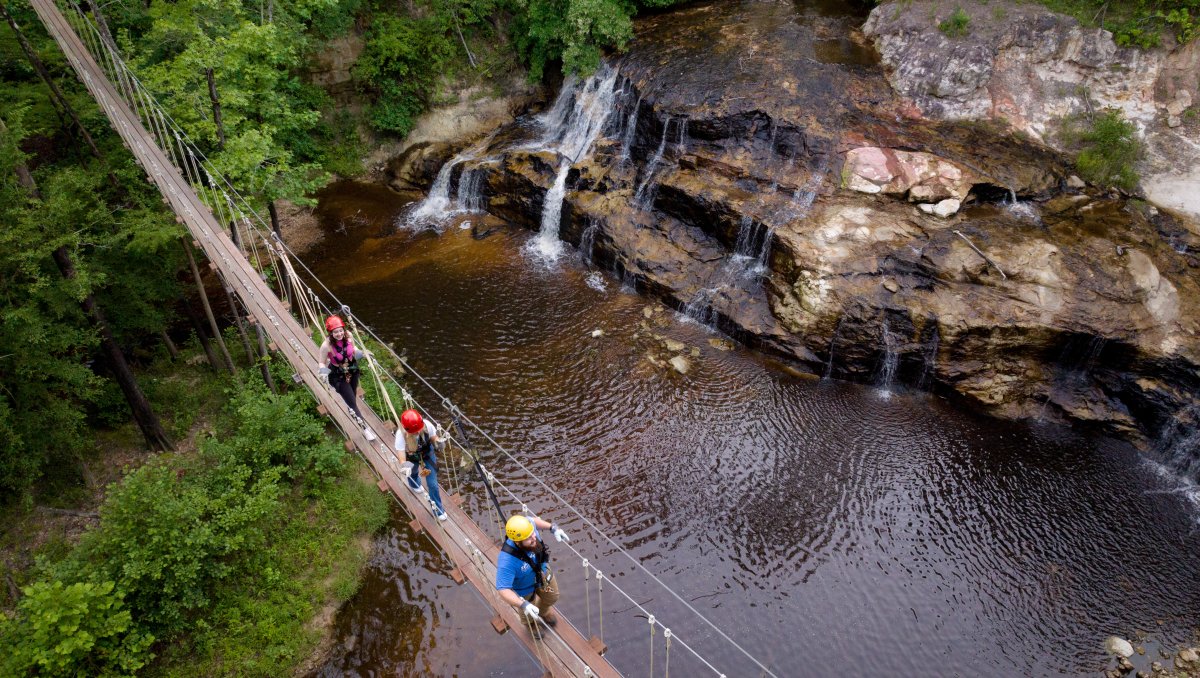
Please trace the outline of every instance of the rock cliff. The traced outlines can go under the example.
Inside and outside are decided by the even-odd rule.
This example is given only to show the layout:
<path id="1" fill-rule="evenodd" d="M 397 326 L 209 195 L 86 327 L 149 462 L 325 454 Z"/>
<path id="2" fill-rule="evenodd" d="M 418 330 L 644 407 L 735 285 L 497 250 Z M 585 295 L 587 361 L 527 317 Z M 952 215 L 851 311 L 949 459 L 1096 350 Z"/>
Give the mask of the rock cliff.
<path id="1" fill-rule="evenodd" d="M 1140 167 L 1147 196 L 1160 205 L 1185 211 L 1200 220 L 1200 87 L 1200 40 L 1180 47 L 1169 36 L 1164 47 L 1146 50 L 1118 47 L 1107 30 L 1082 27 L 1075 19 L 1053 13 L 1037 5 L 998 0 L 984 5 L 967 5 L 969 23 L 965 36 L 950 38 L 937 28 L 960 5 L 936 0 L 886 2 L 873 9 L 863 29 L 879 52 L 890 85 L 929 118 L 952 120 L 988 120 L 1006 125 L 1052 146 L 1059 146 L 1062 119 L 1101 108 L 1115 108 L 1136 125 L 1146 143 L 1146 155 Z"/>
<path id="2" fill-rule="evenodd" d="M 635 41 L 620 62 L 619 94 L 603 135 L 586 157 L 576 159 L 567 175 L 560 236 L 644 289 L 749 344 L 792 358 L 813 373 L 956 393 L 999 417 L 1069 419 L 1146 444 L 1200 411 L 1200 289 L 1196 280 L 1198 238 L 1168 213 L 1068 184 L 1069 170 L 1047 147 L 990 123 L 929 120 L 921 100 L 894 94 L 867 40 L 856 30 L 864 17 L 786 2 L 746 1 L 695 5 L 640 21 Z M 538 122 L 527 118 L 503 132 L 467 166 L 484 174 L 483 191 L 490 213 L 536 229 L 561 159 L 536 141 Z"/>

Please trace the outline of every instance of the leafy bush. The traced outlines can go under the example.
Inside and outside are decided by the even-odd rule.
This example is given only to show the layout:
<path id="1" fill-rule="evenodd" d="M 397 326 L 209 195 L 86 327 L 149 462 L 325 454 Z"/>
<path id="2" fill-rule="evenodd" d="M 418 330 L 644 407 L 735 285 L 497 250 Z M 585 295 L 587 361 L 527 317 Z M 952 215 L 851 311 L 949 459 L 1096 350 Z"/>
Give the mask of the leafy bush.
<path id="1" fill-rule="evenodd" d="M 343 471 L 347 457 L 342 448 L 325 435 L 325 423 L 315 416 L 310 394 L 302 390 L 295 390 L 282 394 L 271 393 L 259 379 L 251 377 L 246 379 L 229 391 L 229 410 L 234 416 L 234 435 L 225 440 L 213 440 L 206 443 L 205 449 L 209 453 L 233 463 L 245 464 L 257 474 L 277 466 L 286 477 L 314 486 Z"/>
<path id="2" fill-rule="evenodd" d="M 453 43 L 447 38 L 445 26 L 437 16 L 418 19 L 383 14 L 376 17 L 368 30 L 364 50 L 354 67 L 354 76 L 361 89 L 376 93 L 376 102 L 371 111 L 371 123 L 377 130 L 402 135 L 411 131 L 417 117 L 426 107 L 440 69 L 454 49 Z"/>
<path id="3" fill-rule="evenodd" d="M 1112 32 L 1118 45 L 1150 48 L 1160 46 L 1164 29 L 1171 31 L 1179 44 L 1186 44 L 1195 38 L 1200 27 L 1200 0 L 1040 0 L 1042 4 L 1054 11 L 1074 16 L 1084 27 L 1100 26 Z"/>
<path id="4" fill-rule="evenodd" d="M 226 464 L 207 469 L 170 469 L 166 464 L 153 462 L 130 473 L 120 485 L 114 486 L 101 510 L 101 527 L 85 535 L 77 551 L 58 568 L 57 576 L 68 581 L 107 580 L 118 581 L 138 621 L 166 637 L 183 629 L 192 615 L 209 607 L 212 589 L 218 582 L 249 570 L 251 557 L 265 544 L 267 526 L 278 513 L 278 472 L 273 470 L 255 477 L 247 466 Z"/>
<path id="5" fill-rule="evenodd" d="M 1076 168 L 1081 177 L 1092 183 L 1103 186 L 1114 186 L 1126 190 L 1133 190 L 1140 179 L 1133 167 L 1139 156 L 1141 147 L 1133 124 L 1125 120 L 1117 110 L 1109 109 L 1092 119 L 1090 126 L 1077 133 L 1081 148 L 1076 159 Z"/>
<path id="6" fill-rule="evenodd" d="M 132 675 L 152 657 L 149 650 L 153 637 L 136 629 L 131 616 L 113 582 L 63 584 L 60 580 L 52 583 L 38 582 L 24 589 L 24 596 L 17 605 L 17 618 L 9 620 L 0 615 L 0 667 L 4 675 L 70 676 L 75 675 L 104 676 Z"/>
<path id="7" fill-rule="evenodd" d="M 957 7 L 950 17 L 938 24 L 938 29 L 949 38 L 957 38 L 966 36 L 969 31 L 969 27 L 970 17 L 961 7 Z"/>

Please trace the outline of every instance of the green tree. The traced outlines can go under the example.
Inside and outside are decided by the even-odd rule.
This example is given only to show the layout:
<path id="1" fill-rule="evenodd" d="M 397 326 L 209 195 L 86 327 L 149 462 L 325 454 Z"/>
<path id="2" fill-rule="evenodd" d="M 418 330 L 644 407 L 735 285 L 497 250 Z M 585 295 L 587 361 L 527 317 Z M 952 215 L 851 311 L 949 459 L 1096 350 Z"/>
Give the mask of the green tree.
<path id="1" fill-rule="evenodd" d="M 15 619 L 9 620 L 0 615 L 0 667 L 5 675 L 73 676 L 78 675 L 107 676 L 133 676 L 152 656 L 149 651 L 154 637 L 139 631 L 113 582 L 63 584 L 56 582 L 38 582 L 24 589 Z"/>
<path id="2" fill-rule="evenodd" d="M 641 8 L 659 8 L 676 4 L 679 0 L 537 0 L 512 0 L 516 13 L 513 26 L 514 44 L 528 65 L 531 79 L 541 79 L 548 64 L 561 59 L 563 71 L 570 73 L 589 73 L 596 69 L 605 49 L 623 50 L 633 34 L 631 17 Z"/>

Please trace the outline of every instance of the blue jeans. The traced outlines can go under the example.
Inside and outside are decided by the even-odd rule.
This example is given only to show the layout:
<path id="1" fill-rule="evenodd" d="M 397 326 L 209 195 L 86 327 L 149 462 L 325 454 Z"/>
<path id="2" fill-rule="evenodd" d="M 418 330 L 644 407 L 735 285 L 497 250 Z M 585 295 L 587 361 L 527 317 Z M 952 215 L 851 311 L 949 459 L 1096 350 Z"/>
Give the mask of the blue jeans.
<path id="1" fill-rule="evenodd" d="M 429 474 L 425 478 L 429 496 L 437 507 L 439 511 L 444 511 L 437 480 L 437 462 L 436 453 L 431 449 L 424 461 L 424 466 L 429 470 Z M 414 463 L 412 474 L 408 477 L 406 481 L 411 488 L 415 490 L 420 490 L 419 474 L 420 464 Z"/>

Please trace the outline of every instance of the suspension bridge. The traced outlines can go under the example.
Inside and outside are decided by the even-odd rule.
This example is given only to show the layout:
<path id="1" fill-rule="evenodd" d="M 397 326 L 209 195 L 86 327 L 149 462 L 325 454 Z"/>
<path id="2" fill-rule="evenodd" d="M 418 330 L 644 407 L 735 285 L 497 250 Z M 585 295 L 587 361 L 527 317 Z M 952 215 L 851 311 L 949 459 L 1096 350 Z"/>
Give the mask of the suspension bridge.
<path id="1" fill-rule="evenodd" d="M 697 670 L 722 678 L 727 674 L 609 578 L 572 544 L 563 544 L 580 563 L 587 613 L 587 636 L 560 612 L 561 624 L 538 633 L 526 624 L 521 613 L 500 600 L 493 584 L 503 530 L 480 527 L 500 518 L 495 489 L 529 515 L 529 505 L 487 467 L 466 436 L 468 427 L 508 463 L 529 476 L 546 496 L 592 531 L 595 539 L 626 559 L 647 580 L 665 590 L 692 618 L 690 623 L 733 647 L 741 668 L 736 674 L 776 675 L 651 572 L 469 418 L 353 314 L 299 259 L 181 129 L 123 60 L 103 21 L 73 0 L 30 0 L 30 4 L 77 74 L 180 223 L 209 260 L 212 269 L 252 323 L 270 339 L 269 348 L 295 369 L 294 380 L 311 390 L 319 410 L 344 434 L 347 450 L 360 454 L 377 475 L 380 489 L 387 492 L 413 516 L 412 528 L 428 536 L 450 562 L 449 576 L 458 584 L 469 583 L 492 613 L 491 625 L 497 632 L 513 634 L 550 676 L 606 677 L 623 675 L 605 658 L 604 605 L 606 592 L 645 617 L 649 633 L 649 676 L 660 666 L 669 678 L 672 651 L 686 653 L 675 665 L 687 675 L 700 675 Z M 448 460 L 446 520 L 437 520 L 423 499 L 405 489 L 404 470 L 389 445 L 398 422 L 391 393 L 436 421 L 440 417 L 416 401 L 384 360 L 413 377 L 432 397 L 452 429 L 442 431 L 461 456 L 472 462 L 491 501 L 466 501 L 468 492 L 479 492 L 459 478 L 454 460 Z M 322 316 L 336 312 L 346 316 L 351 332 L 380 352 L 364 351 L 377 403 L 360 402 L 361 422 L 318 374 L 318 349 L 312 338 Z M 591 635 L 593 611 L 598 619 L 599 635 Z"/>

